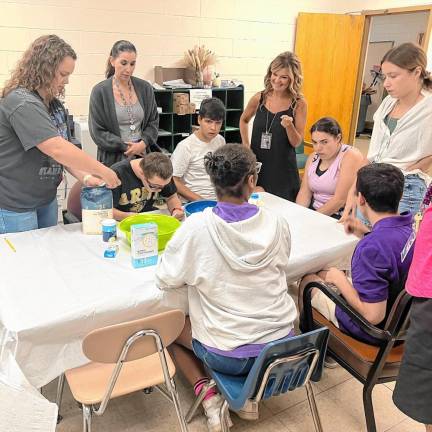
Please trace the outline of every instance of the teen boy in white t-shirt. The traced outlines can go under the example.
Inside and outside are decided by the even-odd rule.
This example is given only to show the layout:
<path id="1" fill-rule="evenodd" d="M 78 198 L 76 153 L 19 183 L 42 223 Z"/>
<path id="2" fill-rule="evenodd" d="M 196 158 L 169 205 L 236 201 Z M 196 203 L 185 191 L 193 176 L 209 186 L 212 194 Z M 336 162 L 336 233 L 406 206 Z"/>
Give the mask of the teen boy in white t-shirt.
<path id="1" fill-rule="evenodd" d="M 199 112 L 198 119 L 199 129 L 178 144 L 171 157 L 171 161 L 173 166 L 173 177 L 178 193 L 187 201 L 194 201 L 204 199 L 216 199 L 215 190 L 205 169 L 204 164 L 204 156 L 209 152 L 213 152 L 217 149 L 225 144 L 225 139 L 219 134 L 223 121 L 225 113 L 225 107 L 221 100 L 217 98 L 209 98 L 202 101 Z"/>

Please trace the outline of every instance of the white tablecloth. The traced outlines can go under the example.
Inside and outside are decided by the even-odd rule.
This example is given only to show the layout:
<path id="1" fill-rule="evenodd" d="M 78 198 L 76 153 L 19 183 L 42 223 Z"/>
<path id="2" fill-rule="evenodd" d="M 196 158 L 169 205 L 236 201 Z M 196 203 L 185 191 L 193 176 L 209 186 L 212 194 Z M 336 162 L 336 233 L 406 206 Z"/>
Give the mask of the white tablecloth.
<path id="1" fill-rule="evenodd" d="M 0 237 L 0 344 L 2 357 L 11 352 L 29 383 L 36 387 L 45 385 L 65 370 L 85 363 L 86 359 L 81 350 L 82 339 L 90 330 L 106 325 L 134 319 L 162 311 L 169 307 L 178 307 L 186 311 L 185 289 L 164 294 L 156 288 L 153 281 L 154 267 L 132 269 L 128 247 L 123 239 L 118 257 L 112 260 L 103 258 L 103 252 L 106 245 L 99 236 L 82 235 L 80 223 L 14 234 L 6 235 L 16 248 L 14 253 Z M 309 272 L 317 271 L 332 264 L 346 269 L 356 241 L 355 237 L 345 235 L 342 227 L 333 219 L 263 192 L 262 199 L 264 206 L 284 215 L 289 222 L 292 238 L 291 264 L 288 278 L 291 283 Z"/>

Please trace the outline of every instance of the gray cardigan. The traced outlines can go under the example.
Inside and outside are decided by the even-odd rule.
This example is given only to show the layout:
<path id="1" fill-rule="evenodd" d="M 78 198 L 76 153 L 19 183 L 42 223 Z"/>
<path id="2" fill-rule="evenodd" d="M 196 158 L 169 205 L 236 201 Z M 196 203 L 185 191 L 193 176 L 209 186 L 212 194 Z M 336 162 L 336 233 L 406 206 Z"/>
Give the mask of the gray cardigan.
<path id="1" fill-rule="evenodd" d="M 112 76 L 96 85 L 92 90 L 90 98 L 89 113 L 89 129 L 91 137 L 98 147 L 97 155 L 97 159 L 104 164 L 108 166 L 125 158 L 124 153 L 128 146 L 121 140 L 119 127 L 116 113 L 114 97 L 112 87 Z M 147 149 L 156 145 L 158 133 L 159 116 L 152 86 L 146 81 L 135 77 L 131 77 L 132 81 L 138 100 L 144 111 L 144 118 L 141 124 L 141 133 L 143 141 L 148 145 Z"/>

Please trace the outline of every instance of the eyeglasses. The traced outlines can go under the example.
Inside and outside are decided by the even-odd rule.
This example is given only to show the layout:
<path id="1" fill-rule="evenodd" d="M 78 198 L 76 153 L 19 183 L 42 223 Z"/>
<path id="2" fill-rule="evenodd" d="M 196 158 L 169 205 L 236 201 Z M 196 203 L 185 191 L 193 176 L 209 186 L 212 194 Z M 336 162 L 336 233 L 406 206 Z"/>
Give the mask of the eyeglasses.
<path id="1" fill-rule="evenodd" d="M 144 177 L 145 180 L 149 189 L 157 191 L 157 190 L 161 190 L 167 185 L 162 185 L 150 183 L 147 179 L 147 178 Z"/>
<path id="2" fill-rule="evenodd" d="M 261 171 L 262 163 L 260 162 L 256 162 L 256 164 L 255 169 L 256 167 L 256 172 L 257 174 Z"/>

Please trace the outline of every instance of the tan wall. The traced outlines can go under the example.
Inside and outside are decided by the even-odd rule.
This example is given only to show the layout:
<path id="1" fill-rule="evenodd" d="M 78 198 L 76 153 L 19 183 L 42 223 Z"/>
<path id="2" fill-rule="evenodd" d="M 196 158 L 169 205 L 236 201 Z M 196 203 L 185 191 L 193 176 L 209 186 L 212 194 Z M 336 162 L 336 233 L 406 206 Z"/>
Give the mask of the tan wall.
<path id="1" fill-rule="evenodd" d="M 167 67 L 180 65 L 184 50 L 202 42 L 219 55 L 220 61 L 217 67 L 223 78 L 237 78 L 243 80 L 246 88 L 246 99 L 261 88 L 266 68 L 273 57 L 284 50 L 291 50 L 293 46 L 296 17 L 299 11 L 310 12 L 344 12 L 366 8 L 390 6 L 394 1 L 303 0 L 299 2 L 280 0 L 82 0 L 26 0 L 6 1 L 0 0 L 0 88 L 8 76 L 9 72 L 30 42 L 42 34 L 55 33 L 67 40 L 78 53 L 78 63 L 67 90 L 67 104 L 74 115 L 86 114 L 88 110 L 88 97 L 93 85 L 102 79 L 107 57 L 112 44 L 119 39 L 128 39 L 136 45 L 139 53 L 136 75 L 149 80 L 153 80 L 153 66 L 160 65 Z"/>
<path id="2" fill-rule="evenodd" d="M 93 0 L 30 0 L 0 1 L 0 88 L 25 48 L 39 35 L 50 33 L 58 34 L 71 44 L 78 54 L 76 68 L 67 88 L 67 103 L 73 114 L 86 114 L 88 109 L 88 97 L 93 85 L 103 79 L 106 60 L 112 44 L 119 39 L 128 39 L 135 44 L 139 53 L 136 75 L 153 81 L 153 66 L 160 65 L 167 67 L 180 65 L 184 50 L 200 43 L 215 51 L 221 59 L 216 69 L 226 78 L 237 78 L 243 80 L 247 91 L 246 99 L 261 88 L 266 68 L 273 57 L 282 51 L 292 49 L 296 16 L 299 10 L 318 11 L 328 10 L 329 1 L 303 1 L 301 7 L 291 5 L 285 0 L 252 1 L 248 0 Z"/>

